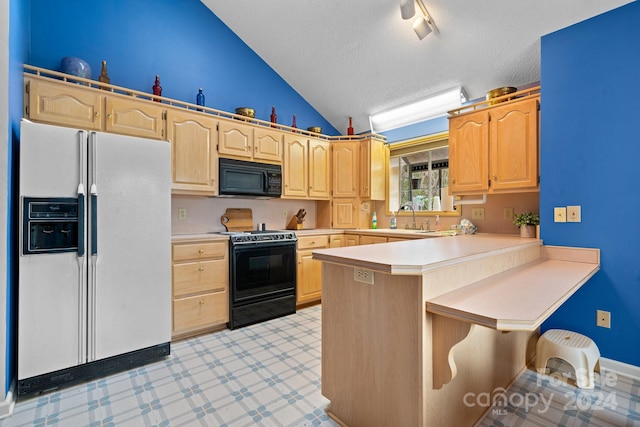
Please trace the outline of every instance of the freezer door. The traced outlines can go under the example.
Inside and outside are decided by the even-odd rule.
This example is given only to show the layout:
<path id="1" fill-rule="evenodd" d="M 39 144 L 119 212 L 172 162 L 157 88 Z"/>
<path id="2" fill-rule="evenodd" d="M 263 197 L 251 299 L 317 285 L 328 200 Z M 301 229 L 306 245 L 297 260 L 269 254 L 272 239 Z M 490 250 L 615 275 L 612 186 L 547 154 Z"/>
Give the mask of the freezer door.
<path id="1" fill-rule="evenodd" d="M 73 252 L 23 255 L 23 197 L 62 197 L 75 198 L 84 180 L 80 165 L 86 163 L 86 149 L 87 133 L 72 129 L 32 123 L 24 120 L 21 124 L 20 163 L 20 192 L 18 283 L 18 379 L 23 379 L 77 365 L 86 361 L 86 322 L 85 311 L 86 295 L 85 291 L 86 269 L 85 258 Z M 78 230 L 80 239 L 84 230 Z"/>
<path id="2" fill-rule="evenodd" d="M 89 139 L 89 242 L 88 251 L 90 255 L 89 270 L 89 360 L 97 360 L 170 341 L 171 328 L 170 189 L 170 143 L 103 133 L 91 133 Z"/>

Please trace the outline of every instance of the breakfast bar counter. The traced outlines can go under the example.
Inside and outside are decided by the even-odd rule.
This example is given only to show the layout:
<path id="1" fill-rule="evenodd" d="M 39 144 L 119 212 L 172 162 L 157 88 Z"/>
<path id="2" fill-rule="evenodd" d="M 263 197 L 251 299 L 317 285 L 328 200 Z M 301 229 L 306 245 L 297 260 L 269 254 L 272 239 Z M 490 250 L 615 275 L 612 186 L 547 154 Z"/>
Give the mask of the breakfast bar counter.
<path id="1" fill-rule="evenodd" d="M 533 357 L 540 324 L 599 269 L 599 251 L 595 249 L 542 246 L 541 240 L 499 235 L 461 236 L 414 240 L 374 245 L 315 250 L 312 257 L 323 262 L 322 329 L 322 392 L 331 402 L 326 412 L 335 420 L 344 426 L 472 426 L 488 408 L 468 398 L 506 388 Z"/>

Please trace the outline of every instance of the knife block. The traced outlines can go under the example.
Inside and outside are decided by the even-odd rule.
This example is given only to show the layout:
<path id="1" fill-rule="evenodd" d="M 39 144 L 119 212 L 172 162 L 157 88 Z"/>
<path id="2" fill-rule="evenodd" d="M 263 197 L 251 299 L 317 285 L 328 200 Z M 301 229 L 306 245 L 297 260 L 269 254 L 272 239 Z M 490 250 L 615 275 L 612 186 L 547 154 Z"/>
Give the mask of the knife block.
<path id="1" fill-rule="evenodd" d="M 302 223 L 298 223 L 297 218 L 296 216 L 293 216 L 290 220 L 286 226 L 286 229 L 289 230 L 299 230 L 303 229 L 303 225 Z"/>

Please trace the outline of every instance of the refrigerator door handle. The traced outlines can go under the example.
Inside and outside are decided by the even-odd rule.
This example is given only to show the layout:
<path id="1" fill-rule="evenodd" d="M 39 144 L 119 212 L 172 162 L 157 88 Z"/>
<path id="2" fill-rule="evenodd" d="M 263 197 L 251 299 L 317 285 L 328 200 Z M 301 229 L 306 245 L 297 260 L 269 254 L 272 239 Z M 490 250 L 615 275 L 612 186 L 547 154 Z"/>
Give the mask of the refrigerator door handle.
<path id="1" fill-rule="evenodd" d="M 97 233 L 97 208 L 98 198 L 96 193 L 94 193 L 92 188 L 91 201 L 91 256 L 97 256 L 98 252 Z"/>
<path id="2" fill-rule="evenodd" d="M 90 202 L 91 204 L 90 208 L 91 218 L 90 225 L 91 223 L 91 256 L 97 256 L 98 252 L 97 231 L 97 215 L 98 193 L 96 181 L 97 153 L 96 142 L 97 134 L 94 132 L 90 132 L 90 153 L 91 165 L 90 169 L 91 173 Z"/>
<path id="3" fill-rule="evenodd" d="M 83 193 L 79 193 L 77 198 L 78 210 L 78 238 L 77 253 L 79 258 L 84 257 L 85 255 L 85 196 Z"/>

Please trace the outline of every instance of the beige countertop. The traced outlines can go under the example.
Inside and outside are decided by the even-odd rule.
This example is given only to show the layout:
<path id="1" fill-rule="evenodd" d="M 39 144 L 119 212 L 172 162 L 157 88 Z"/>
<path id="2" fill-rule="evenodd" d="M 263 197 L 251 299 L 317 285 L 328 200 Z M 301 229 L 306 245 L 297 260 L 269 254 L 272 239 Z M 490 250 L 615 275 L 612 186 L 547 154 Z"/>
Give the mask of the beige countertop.
<path id="1" fill-rule="evenodd" d="M 509 251 L 527 246 L 542 246 L 542 240 L 506 235 L 478 234 L 476 235 L 464 235 L 434 239 L 420 239 L 370 245 L 345 247 L 328 249 L 318 249 L 313 252 L 313 258 L 323 261 L 371 269 L 387 273 L 416 275 L 431 270 L 469 261 L 473 259 L 492 254 Z"/>

